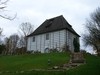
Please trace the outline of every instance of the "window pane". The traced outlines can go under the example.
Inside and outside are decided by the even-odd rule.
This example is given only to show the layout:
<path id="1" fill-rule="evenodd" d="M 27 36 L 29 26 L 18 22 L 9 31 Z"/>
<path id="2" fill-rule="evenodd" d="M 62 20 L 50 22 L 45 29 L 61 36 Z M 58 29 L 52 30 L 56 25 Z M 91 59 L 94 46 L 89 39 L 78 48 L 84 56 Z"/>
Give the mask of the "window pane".
<path id="1" fill-rule="evenodd" d="M 35 37 L 33 37 L 33 42 L 35 42 Z"/>
<path id="2" fill-rule="evenodd" d="M 46 40 L 49 40 L 49 34 L 47 32 L 46 36 Z"/>

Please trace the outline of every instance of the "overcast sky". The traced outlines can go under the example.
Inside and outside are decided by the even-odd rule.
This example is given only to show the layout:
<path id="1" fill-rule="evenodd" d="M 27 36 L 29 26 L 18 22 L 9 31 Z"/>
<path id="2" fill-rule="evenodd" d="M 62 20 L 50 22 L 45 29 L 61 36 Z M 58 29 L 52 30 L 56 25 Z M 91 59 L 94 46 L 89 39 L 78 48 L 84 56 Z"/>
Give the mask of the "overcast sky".
<path id="1" fill-rule="evenodd" d="M 9 1 L 6 6 L 8 7 L 4 10 L 8 10 L 2 13 L 4 13 L 9 16 L 13 17 L 15 13 L 16 14 L 17 12 L 17 18 L 12 21 L 7 20 L 2 18 L 0 18 L 0 27 L 3 28 L 3 34 L 7 36 L 8 36 L 14 33 L 18 33 L 19 25 L 24 22 L 30 22 L 33 26 L 34 24 L 34 29 L 35 29 L 42 23 L 47 19 L 61 15 L 63 15 L 67 21 L 71 24 L 74 29 L 79 35 L 83 34 L 85 30 L 84 25 L 87 17 L 88 18 L 89 18 L 89 14 L 94 11 L 98 6 L 99 8 L 100 2 L 99 0 L 9 0 Z M 9 14 L 6 14 L 7 13 Z"/>

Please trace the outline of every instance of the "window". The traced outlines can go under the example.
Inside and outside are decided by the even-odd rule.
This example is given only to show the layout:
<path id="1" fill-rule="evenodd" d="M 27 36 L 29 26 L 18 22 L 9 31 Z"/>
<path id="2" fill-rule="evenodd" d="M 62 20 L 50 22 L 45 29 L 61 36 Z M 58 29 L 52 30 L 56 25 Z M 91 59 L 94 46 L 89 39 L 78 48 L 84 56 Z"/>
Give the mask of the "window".
<path id="1" fill-rule="evenodd" d="M 49 34 L 47 32 L 46 36 L 46 40 L 49 40 Z"/>
<path id="2" fill-rule="evenodd" d="M 35 42 L 35 37 L 33 37 L 33 42 Z"/>

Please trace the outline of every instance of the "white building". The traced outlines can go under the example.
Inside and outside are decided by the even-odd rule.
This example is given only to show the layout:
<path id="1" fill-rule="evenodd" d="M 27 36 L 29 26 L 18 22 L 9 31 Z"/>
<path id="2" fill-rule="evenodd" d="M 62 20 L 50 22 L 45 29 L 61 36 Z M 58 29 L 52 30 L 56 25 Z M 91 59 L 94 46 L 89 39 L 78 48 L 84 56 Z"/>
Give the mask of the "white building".
<path id="1" fill-rule="evenodd" d="M 47 52 L 51 49 L 56 49 L 61 50 L 65 48 L 65 47 L 69 47 L 69 51 L 70 49 L 73 53 L 74 49 L 73 44 L 73 39 L 76 38 L 77 38 L 79 42 L 79 37 L 80 37 L 74 30 L 71 25 L 67 22 L 63 16 L 62 15 L 57 17 L 56 17 L 49 19 L 48 19 L 39 26 L 32 34 L 28 35 L 27 46 L 27 50 L 29 51 L 33 50 L 34 51 L 38 51 L 36 50 L 43 52 L 41 53 Z"/>

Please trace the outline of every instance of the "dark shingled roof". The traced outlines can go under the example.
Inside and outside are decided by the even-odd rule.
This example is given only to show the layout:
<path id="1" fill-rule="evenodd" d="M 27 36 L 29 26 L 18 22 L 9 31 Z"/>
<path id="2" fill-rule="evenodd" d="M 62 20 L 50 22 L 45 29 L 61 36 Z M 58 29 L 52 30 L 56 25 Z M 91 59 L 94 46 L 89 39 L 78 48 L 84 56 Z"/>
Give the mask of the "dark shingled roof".
<path id="1" fill-rule="evenodd" d="M 56 17 L 49 19 L 48 19 L 39 26 L 34 32 L 29 35 L 28 36 L 28 37 L 31 36 L 45 33 L 50 32 L 56 31 L 64 29 L 70 30 L 69 31 L 78 36 L 79 36 L 74 30 L 71 25 L 67 22 L 63 16 L 62 15 L 57 17 Z"/>

